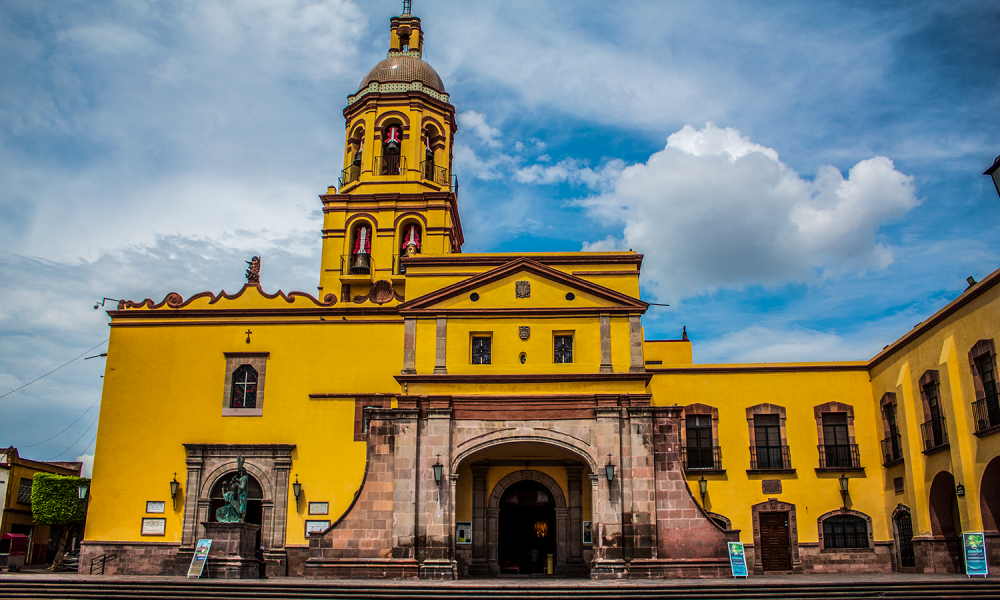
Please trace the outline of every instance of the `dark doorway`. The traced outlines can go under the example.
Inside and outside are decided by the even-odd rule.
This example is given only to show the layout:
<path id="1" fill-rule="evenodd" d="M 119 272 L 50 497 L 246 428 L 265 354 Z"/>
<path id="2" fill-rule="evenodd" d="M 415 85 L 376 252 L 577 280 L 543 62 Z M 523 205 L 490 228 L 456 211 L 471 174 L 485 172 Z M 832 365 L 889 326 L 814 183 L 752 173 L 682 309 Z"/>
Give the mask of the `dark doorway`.
<path id="1" fill-rule="evenodd" d="M 248 475 L 247 490 L 247 502 L 245 522 L 263 526 L 263 493 L 259 482 L 252 476 Z M 229 484 L 234 475 L 228 475 L 220 478 L 213 487 L 210 496 L 209 522 L 217 522 L 216 511 L 226 503 L 223 497 L 223 486 Z M 261 543 L 260 530 L 258 530 L 255 547 L 259 547 Z"/>
<path id="2" fill-rule="evenodd" d="M 759 514 L 760 526 L 761 552 L 761 563 L 764 571 L 788 571 L 792 570 L 790 545 L 789 512 L 763 512 Z"/>
<path id="3" fill-rule="evenodd" d="M 523 481 L 511 485 L 501 497 L 498 519 L 498 559 L 501 575 L 541 575 L 546 573 L 547 558 L 550 553 L 555 561 L 555 503 L 551 493 L 546 487 L 536 481 Z"/>
<path id="4" fill-rule="evenodd" d="M 899 551 L 899 565 L 903 568 L 916 567 L 913 542 L 912 523 L 909 511 L 905 510 L 900 510 L 895 516 L 893 520 L 895 526 Z"/>

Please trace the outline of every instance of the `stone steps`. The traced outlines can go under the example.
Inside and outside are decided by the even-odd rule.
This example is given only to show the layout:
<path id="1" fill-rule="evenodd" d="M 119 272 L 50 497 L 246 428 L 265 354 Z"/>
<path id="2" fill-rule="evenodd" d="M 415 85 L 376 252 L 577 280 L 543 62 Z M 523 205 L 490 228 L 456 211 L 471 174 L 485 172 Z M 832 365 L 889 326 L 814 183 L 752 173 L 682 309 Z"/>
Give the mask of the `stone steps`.
<path id="1" fill-rule="evenodd" d="M 839 583 L 730 581 L 684 583 L 628 582 L 585 582 L 564 579 L 565 586 L 550 580 L 543 583 L 528 581 L 498 584 L 484 579 L 432 584 L 395 581 L 357 582 L 284 580 L 279 582 L 206 580 L 175 580 L 41 579 L 34 577 L 0 578 L 0 597 L 14 599 L 51 598 L 165 599 L 180 598 L 195 600 L 242 598 L 265 599 L 296 599 L 401 598 L 417 600 L 455 599 L 474 600 L 517 600 L 523 598 L 554 600 L 598 600 L 620 598 L 713 600 L 742 598 L 779 599 L 783 598 L 848 600 L 878 598 L 968 599 L 1000 597 L 1000 580 L 890 581 Z"/>

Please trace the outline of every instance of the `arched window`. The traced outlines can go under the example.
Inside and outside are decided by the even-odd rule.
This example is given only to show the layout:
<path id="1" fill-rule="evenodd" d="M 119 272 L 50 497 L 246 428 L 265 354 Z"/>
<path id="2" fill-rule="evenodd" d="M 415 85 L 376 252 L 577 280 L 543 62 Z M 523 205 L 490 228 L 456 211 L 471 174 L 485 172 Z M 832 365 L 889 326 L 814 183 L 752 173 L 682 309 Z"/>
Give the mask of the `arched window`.
<path id="1" fill-rule="evenodd" d="M 760 404 L 746 409 L 751 443 L 751 471 L 791 471 L 791 466 L 785 426 L 785 408 L 776 405 L 766 404 Z"/>
<path id="2" fill-rule="evenodd" d="M 354 227 L 351 240 L 351 244 L 350 265 L 349 270 L 350 274 L 369 274 L 371 267 L 371 248 L 372 228 L 367 222 L 363 222 Z"/>
<path id="3" fill-rule="evenodd" d="M 421 159 L 421 174 L 422 178 L 440 185 L 445 185 L 449 183 L 446 168 L 437 165 L 435 154 L 435 144 L 440 136 L 437 128 L 433 125 L 428 125 L 424 130 L 422 138 L 423 152 Z"/>
<path id="4" fill-rule="evenodd" d="M 702 404 L 693 404 L 684 407 L 682 415 L 681 439 L 682 437 L 681 451 L 685 470 L 721 470 L 720 449 L 717 443 L 719 411 L 717 408 Z"/>
<path id="5" fill-rule="evenodd" d="M 229 408 L 237 409 L 256 408 L 257 393 L 258 373 L 250 364 L 242 364 L 233 372 L 231 384 L 230 404 Z"/>
<path id="6" fill-rule="evenodd" d="M 379 160 L 378 171 L 378 175 L 400 175 L 405 167 L 405 159 L 401 154 L 401 147 L 403 135 L 403 131 L 402 127 L 399 123 L 394 122 L 384 126 L 382 133 L 382 155 Z"/>
<path id="7" fill-rule="evenodd" d="M 262 525 L 263 513 L 262 509 L 263 491 L 259 482 L 252 476 L 248 474 L 247 487 L 247 502 L 245 522 Z M 218 522 L 216 511 L 225 504 L 224 496 L 225 488 L 231 481 L 233 475 L 225 475 L 218 480 L 213 487 L 209 497 L 210 501 L 209 522 Z"/>
<path id="8" fill-rule="evenodd" d="M 341 187 L 345 185 L 359 180 L 362 167 L 364 148 L 364 128 L 359 125 L 354 131 L 347 141 L 346 155 L 348 163 L 342 173 L 340 184 Z"/>
<path id="9" fill-rule="evenodd" d="M 847 514 L 841 514 L 826 518 L 822 521 L 824 549 L 870 549 L 867 519 L 858 516 Z"/>
<path id="10" fill-rule="evenodd" d="M 998 394 L 998 379 L 996 353 L 993 339 L 982 339 L 969 351 L 970 366 L 972 370 L 976 400 L 973 404 L 975 419 L 975 428 L 977 436 L 1000 431 L 1000 394 Z"/>
<path id="11" fill-rule="evenodd" d="M 924 453 L 928 454 L 947 448 L 949 444 L 946 422 L 940 396 L 940 382 L 938 370 L 927 370 L 920 379 L 919 383 L 926 420 L 921 426 L 924 442 Z"/>
<path id="12" fill-rule="evenodd" d="M 889 466 L 895 464 L 903 460 L 901 437 L 898 426 L 896 397 L 894 393 L 886 392 L 880 402 L 883 421 L 883 430 L 885 437 L 882 441 L 883 466 Z"/>
<path id="13" fill-rule="evenodd" d="M 855 439 L 853 406 L 838 402 L 830 402 L 813 407 L 817 425 L 817 432 L 819 444 L 819 467 L 829 469 L 855 469 L 860 468 L 859 450 Z"/>

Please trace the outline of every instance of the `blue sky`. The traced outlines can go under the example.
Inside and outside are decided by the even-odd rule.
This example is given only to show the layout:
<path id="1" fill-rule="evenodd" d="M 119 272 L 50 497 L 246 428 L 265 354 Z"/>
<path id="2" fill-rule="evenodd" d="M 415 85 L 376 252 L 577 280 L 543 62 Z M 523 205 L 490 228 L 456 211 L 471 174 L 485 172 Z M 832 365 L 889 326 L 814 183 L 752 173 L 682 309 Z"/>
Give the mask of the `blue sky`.
<path id="1" fill-rule="evenodd" d="M 1000 200 L 983 171 L 1000 151 L 999 5 L 993 2 L 471 2 L 414 0 L 425 29 L 425 58 L 442 75 L 459 117 L 455 167 L 468 252 L 631 248 L 644 253 L 643 299 L 672 305 L 652 308 L 643 319 L 647 338 L 675 338 L 687 325 L 697 362 L 865 360 L 964 290 L 967 275 L 979 279 L 1000 266 Z M 35 2 L 4 0 L 0 4 L 0 330 L 0 395 L 14 389 L 108 339 L 107 316 L 91 307 L 104 296 L 134 299 L 240 288 L 248 256 L 263 255 L 262 281 L 268 290 L 315 290 L 319 268 L 320 193 L 338 176 L 344 132 L 342 108 L 369 68 L 385 56 L 389 18 L 400 10 L 399 1 L 307 1 Z M 38 459 L 70 459 L 92 453 L 104 360 L 79 360 L 0 401 L 0 441 Z"/>

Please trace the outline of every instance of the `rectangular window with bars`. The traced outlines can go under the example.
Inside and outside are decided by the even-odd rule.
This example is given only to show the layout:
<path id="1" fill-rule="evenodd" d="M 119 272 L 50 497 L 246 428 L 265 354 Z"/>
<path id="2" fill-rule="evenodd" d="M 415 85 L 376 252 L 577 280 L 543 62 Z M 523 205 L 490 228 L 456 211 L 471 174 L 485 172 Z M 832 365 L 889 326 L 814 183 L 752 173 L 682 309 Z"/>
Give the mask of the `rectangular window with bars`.
<path id="1" fill-rule="evenodd" d="M 491 364 L 491 342 L 492 338 L 488 336 L 473 336 L 472 341 L 472 349 L 471 360 L 472 364 Z"/>
<path id="2" fill-rule="evenodd" d="M 687 460 L 686 467 L 690 469 L 711 469 L 715 468 L 713 435 L 712 430 L 712 420 L 710 416 L 704 415 L 687 415 L 686 420 L 686 456 Z"/>
<path id="3" fill-rule="evenodd" d="M 573 335 L 554 335 L 554 363 L 573 363 Z"/>
<path id="4" fill-rule="evenodd" d="M 17 501 L 30 504 L 31 500 L 32 483 L 32 479 L 28 478 L 21 478 L 18 492 Z"/>

